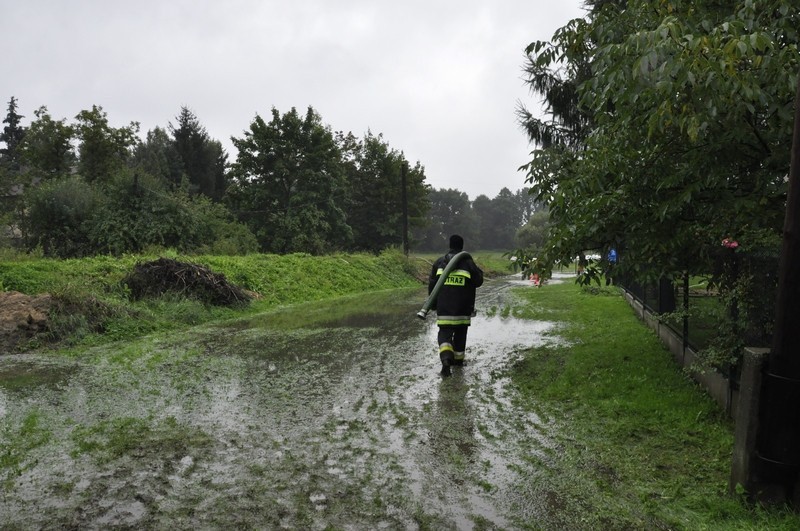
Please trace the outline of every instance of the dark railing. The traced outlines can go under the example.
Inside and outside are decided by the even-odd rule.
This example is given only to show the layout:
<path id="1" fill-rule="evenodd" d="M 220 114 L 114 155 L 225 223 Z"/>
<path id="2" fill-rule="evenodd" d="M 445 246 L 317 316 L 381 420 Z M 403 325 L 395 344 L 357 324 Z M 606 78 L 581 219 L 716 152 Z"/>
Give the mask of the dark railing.
<path id="1" fill-rule="evenodd" d="M 657 316 L 665 315 L 662 323 L 669 327 L 683 340 L 685 348 L 689 347 L 696 351 L 707 347 L 712 339 L 720 333 L 732 333 L 739 337 L 744 346 L 762 347 L 771 344 L 771 338 L 775 296 L 777 291 L 777 256 L 769 253 L 735 254 L 731 253 L 717 272 L 727 276 L 728 285 L 739 285 L 740 295 L 747 300 L 737 301 L 733 293 L 728 293 L 727 299 L 723 298 L 717 289 L 710 289 L 704 284 L 685 275 L 677 278 L 662 278 L 658 281 L 640 282 L 623 277 L 615 277 L 616 284 L 623 288 L 649 312 Z M 667 314 L 677 311 L 678 318 L 670 318 Z"/>
<path id="2" fill-rule="evenodd" d="M 713 334 L 714 330 L 705 319 L 694 318 L 691 309 L 700 305 L 719 304 L 719 298 L 715 293 L 691 287 L 686 278 L 676 279 L 661 278 L 657 281 L 642 283 L 624 279 L 618 279 L 617 284 L 624 289 L 650 313 L 660 316 L 684 309 L 679 319 L 671 318 L 664 319 L 663 323 L 682 339 L 685 346 L 696 350 L 704 347 Z"/>

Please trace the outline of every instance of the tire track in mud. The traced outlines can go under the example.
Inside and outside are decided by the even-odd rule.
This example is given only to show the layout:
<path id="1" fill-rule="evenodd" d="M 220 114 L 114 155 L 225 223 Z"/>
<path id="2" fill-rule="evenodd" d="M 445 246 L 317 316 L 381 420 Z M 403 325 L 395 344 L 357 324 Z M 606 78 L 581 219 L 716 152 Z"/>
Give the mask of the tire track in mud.
<path id="1" fill-rule="evenodd" d="M 6 525 L 45 527 L 157 526 L 272 528 L 415 529 L 426 526 L 440 528 L 515 528 L 546 511 L 538 494 L 520 488 L 522 478 L 545 472 L 557 448 L 550 438 L 551 422 L 516 406 L 506 371 L 523 349 L 556 339 L 553 324 L 513 318 L 511 286 L 522 283 L 504 279 L 488 281 L 478 292 L 478 314 L 469 333 L 466 366 L 447 379 L 440 379 L 434 318 L 423 322 L 414 317 L 422 295 L 376 294 L 372 311 L 341 312 L 346 302 L 313 305 L 316 320 L 300 319 L 312 306 L 305 305 L 244 321 L 207 327 L 142 344 L 96 348 L 81 362 L 60 361 L 71 372 L 55 385 L 48 384 L 18 392 L 0 389 L 5 442 L 34 410 L 51 427 L 49 440 L 28 453 L 17 477 L 8 477 L 0 507 Z M 95 449 L 80 451 L 75 432 L 93 433 Z M 124 434 L 132 439 L 129 447 L 111 451 L 111 440 Z M 119 432 L 123 421 L 133 422 L 139 433 Z M 27 362 L 46 366 L 52 358 L 32 356 Z M 4 359 L 0 371 L 8 370 Z"/>

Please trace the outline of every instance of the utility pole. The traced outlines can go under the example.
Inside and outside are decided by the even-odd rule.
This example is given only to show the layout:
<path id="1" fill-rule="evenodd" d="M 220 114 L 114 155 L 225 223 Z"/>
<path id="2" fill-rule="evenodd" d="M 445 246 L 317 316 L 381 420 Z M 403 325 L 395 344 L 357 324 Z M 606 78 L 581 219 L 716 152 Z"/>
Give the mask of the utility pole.
<path id="1" fill-rule="evenodd" d="M 797 318 L 800 314 L 800 216 L 797 211 L 800 207 L 800 82 L 799 78 L 795 106 L 795 116 L 782 247 L 779 268 L 779 274 L 772 348 L 769 354 L 763 378 L 756 447 L 758 459 L 756 470 L 757 482 L 779 491 L 777 497 L 790 504 L 796 509 L 800 508 L 800 327 L 797 323 Z"/>
<path id="2" fill-rule="evenodd" d="M 407 257 L 409 253 L 408 224 L 408 210 L 407 187 L 407 172 L 408 168 L 406 160 L 402 163 L 401 176 L 401 183 L 402 191 L 401 189 L 402 212 L 402 236 L 403 254 Z"/>

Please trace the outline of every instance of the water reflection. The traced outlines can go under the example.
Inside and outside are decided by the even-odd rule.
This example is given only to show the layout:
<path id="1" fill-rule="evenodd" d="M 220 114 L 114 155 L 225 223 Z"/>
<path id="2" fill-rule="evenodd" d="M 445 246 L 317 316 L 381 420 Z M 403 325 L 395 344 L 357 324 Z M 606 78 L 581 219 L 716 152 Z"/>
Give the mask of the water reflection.
<path id="1" fill-rule="evenodd" d="M 31 358 L 28 366 L 0 359 L 0 380 L 31 376 L 23 394 L 0 384 L 0 414 L 20 419 L 35 409 L 53 433 L 6 496 L 19 527 L 55 527 L 64 522 L 87 527 L 114 527 L 103 519 L 109 508 L 123 508 L 135 516 L 115 521 L 133 527 L 158 527 L 153 515 L 183 515 L 187 527 L 215 522 L 221 527 L 270 528 L 414 528 L 418 517 L 434 519 L 431 527 L 480 528 L 483 521 L 506 529 L 504 501 L 514 500 L 515 466 L 540 444 L 532 427 L 543 422 L 518 414 L 505 370 L 522 350 L 553 339 L 553 324 L 515 319 L 512 312 L 490 315 L 486 308 L 512 306 L 508 281 L 489 281 L 478 296 L 483 312 L 472 322 L 467 347 L 467 367 L 455 367 L 452 378 L 440 379 L 435 320 L 421 321 L 415 317 L 425 290 L 365 296 L 351 301 L 319 302 L 159 338 L 125 345 L 125 356 L 119 355 L 120 344 L 96 348 L 81 362 L 49 363 L 47 357 Z M 73 426 L 92 428 L 117 418 L 162 419 L 166 416 L 199 431 L 212 442 L 209 446 L 181 441 L 178 452 L 166 445 L 160 459 L 171 466 L 153 467 L 133 453 L 109 463 L 99 463 L 90 453 L 74 458 Z M 50 495 L 64 485 L 74 486 L 68 497 Z M 146 499 L 147 515 L 135 510 Z M 42 504 L 60 508 L 40 511 Z"/>
<path id="2" fill-rule="evenodd" d="M 0 357 L 0 388 L 10 392 L 28 393 L 40 387 L 55 388 L 67 381 L 70 376 L 75 373 L 77 367 L 57 360 L 33 355 L 9 355 Z"/>

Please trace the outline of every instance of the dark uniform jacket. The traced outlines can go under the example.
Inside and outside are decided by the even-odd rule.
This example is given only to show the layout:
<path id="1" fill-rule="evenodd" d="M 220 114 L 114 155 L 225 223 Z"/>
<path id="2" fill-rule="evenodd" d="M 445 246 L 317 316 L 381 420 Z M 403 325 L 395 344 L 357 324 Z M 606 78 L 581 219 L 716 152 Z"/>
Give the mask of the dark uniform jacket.
<path id="1" fill-rule="evenodd" d="M 437 324 L 446 326 L 469 325 L 471 316 L 474 311 L 476 288 L 481 286 L 483 282 L 483 272 L 469 256 L 460 259 L 445 281 L 439 292 L 434 306 L 437 312 Z M 459 252 L 451 249 L 448 253 L 434 262 L 429 278 L 428 294 L 430 294 L 451 258 Z"/>

